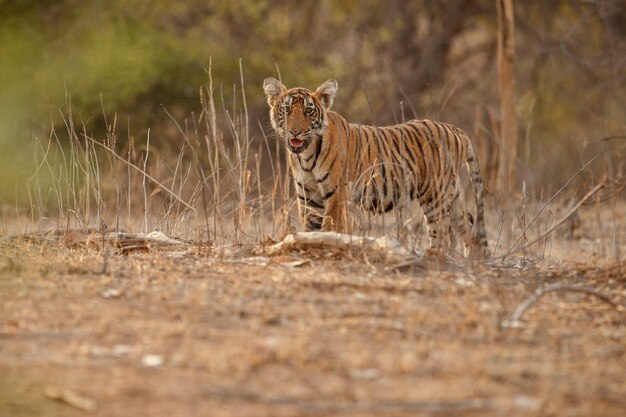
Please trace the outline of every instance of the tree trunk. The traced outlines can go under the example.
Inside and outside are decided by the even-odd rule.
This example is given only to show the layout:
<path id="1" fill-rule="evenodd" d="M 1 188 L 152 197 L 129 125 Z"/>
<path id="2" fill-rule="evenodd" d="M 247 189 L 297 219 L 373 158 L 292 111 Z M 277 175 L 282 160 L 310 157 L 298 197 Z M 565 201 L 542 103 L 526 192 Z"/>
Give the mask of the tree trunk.
<path id="1" fill-rule="evenodd" d="M 496 0 L 497 6 L 497 18 L 498 28 L 497 51 L 498 80 L 500 104 L 500 158 L 498 178 L 499 190 L 512 190 L 515 184 L 515 179 L 517 148 L 517 133 L 516 110 L 515 106 L 516 88 L 514 69 L 515 41 L 513 0 Z"/>

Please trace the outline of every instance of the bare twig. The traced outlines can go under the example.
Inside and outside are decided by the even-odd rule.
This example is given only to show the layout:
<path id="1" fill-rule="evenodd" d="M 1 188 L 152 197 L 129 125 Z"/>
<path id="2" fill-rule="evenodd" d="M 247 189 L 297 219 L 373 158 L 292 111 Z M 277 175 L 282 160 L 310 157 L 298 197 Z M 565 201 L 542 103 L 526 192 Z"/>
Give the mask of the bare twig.
<path id="1" fill-rule="evenodd" d="M 68 405 L 84 412 L 92 413 L 97 411 L 97 403 L 92 399 L 84 396 L 74 391 L 50 386 L 44 389 L 44 395 L 48 398 Z"/>
<path id="2" fill-rule="evenodd" d="M 143 229 L 144 233 L 147 233 L 148 225 L 148 202 L 146 184 L 146 175 L 147 163 L 149 155 L 150 141 L 150 129 L 148 129 L 147 136 L 146 152 L 143 164 L 143 179 L 142 183 L 144 200 L 144 220 Z"/>
<path id="3" fill-rule="evenodd" d="M 185 201 L 175 193 L 167 187 L 150 175 L 144 170 L 118 155 L 115 151 L 106 145 L 95 140 L 89 137 L 85 137 L 90 141 L 99 146 L 104 148 L 110 152 L 113 156 L 129 166 L 131 168 L 135 169 L 143 175 L 148 179 L 161 188 L 166 192 L 172 196 L 190 210 L 195 212 L 195 208 Z"/>
<path id="4" fill-rule="evenodd" d="M 498 257 L 492 258 L 491 261 L 499 260 L 503 260 L 507 257 L 513 253 L 518 252 L 527 248 L 533 245 L 551 233 L 559 226 L 563 223 L 581 207 L 585 201 L 586 201 L 590 198 L 597 192 L 605 186 L 605 183 L 600 183 L 590 191 L 569 211 L 559 220 L 553 224 L 550 228 L 530 242 L 517 248 L 512 247 L 504 254 Z"/>
<path id="5" fill-rule="evenodd" d="M 609 304 L 618 311 L 624 311 L 624 307 L 614 301 L 607 295 L 597 290 L 586 287 L 582 287 L 564 283 L 555 283 L 542 288 L 537 289 L 534 293 L 523 301 L 516 309 L 509 320 L 501 322 L 503 327 L 521 327 L 521 319 L 526 310 L 536 302 L 540 297 L 549 292 L 556 291 L 565 291 L 585 293 L 592 295 Z"/>
<path id="6" fill-rule="evenodd" d="M 103 265 L 102 269 L 101 274 L 107 274 L 108 266 L 108 251 L 106 250 L 105 243 L 105 236 L 108 231 L 108 227 L 105 222 L 101 220 L 100 228 L 101 236 L 102 251 L 103 259 Z"/>
<path id="7" fill-rule="evenodd" d="M 626 190 L 626 183 L 621 186 L 615 191 L 610 192 L 608 195 L 602 196 L 594 201 L 586 204 L 584 205 L 591 204 L 595 204 L 605 202 L 617 196 Z"/>
<path id="8" fill-rule="evenodd" d="M 550 203 L 579 175 L 594 161 L 603 154 L 608 151 L 608 149 L 604 149 L 593 157 L 576 172 L 555 194 L 543 205 L 539 211 L 534 217 L 526 226 L 524 229 L 513 243 L 507 252 L 499 258 L 503 259 L 507 257 L 515 251 L 520 250 L 514 248 L 524 236 L 527 231 L 534 222 L 538 219 L 541 214 Z"/>

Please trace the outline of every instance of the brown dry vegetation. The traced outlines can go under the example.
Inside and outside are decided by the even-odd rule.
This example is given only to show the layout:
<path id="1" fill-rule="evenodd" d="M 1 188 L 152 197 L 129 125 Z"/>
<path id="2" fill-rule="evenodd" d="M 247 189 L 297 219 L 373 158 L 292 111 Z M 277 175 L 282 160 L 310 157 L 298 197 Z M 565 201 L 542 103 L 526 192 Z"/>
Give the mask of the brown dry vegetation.
<path id="1" fill-rule="evenodd" d="M 543 255 L 525 259 L 520 254 L 502 263 L 470 264 L 428 257 L 405 268 L 392 268 L 353 252 L 301 250 L 274 257 L 252 254 L 255 245 L 204 246 L 195 244 L 178 249 L 137 246 L 124 255 L 100 251 L 97 235 L 88 247 L 76 247 L 88 238 L 38 234 L 2 240 L 0 264 L 0 416 L 132 415 L 301 416 L 326 415 L 475 415 L 618 416 L 626 412 L 625 267 L 614 254 L 626 250 L 624 239 L 616 243 L 601 234 L 597 218 L 613 218 L 622 225 L 626 215 L 623 203 L 613 208 L 586 206 L 581 210 L 574 237 L 552 235 Z M 565 288 L 545 293 L 526 310 L 518 323 L 508 323 L 516 308 L 536 290 L 555 283 L 597 291 L 609 297 L 610 302 L 589 292 L 574 292 Z"/>
<path id="2" fill-rule="evenodd" d="M 361 2 L 257 2 L 140 2 L 131 8 L 126 1 L 90 2 L 68 0 L 14 4 L 0 18 L 0 52 L 9 57 L 0 64 L 0 183 L 0 417 L 96 415 L 327 416 L 339 415 L 626 416 L 626 307 L 624 140 L 624 6 L 614 1 L 515 2 L 518 137 L 515 184 L 502 191 L 495 181 L 501 149 L 495 75 L 495 2 L 489 0 Z M 300 228 L 282 143 L 270 134 L 260 82 L 280 68 L 288 84 L 313 87 L 332 76 L 342 84 L 335 109 L 355 122 L 389 123 L 414 116 L 456 123 L 474 137 L 486 185 L 487 226 L 493 260 L 472 264 L 458 254 L 424 257 L 424 227 L 403 228 L 411 212 L 397 211 L 380 220 L 349 207 L 353 235 L 394 239 L 412 254 L 406 262 L 383 261 L 367 248 L 300 247 L 269 255 L 268 246 Z M 315 29 L 300 43 L 303 15 Z"/>
<path id="3" fill-rule="evenodd" d="M 184 123 L 171 119 L 180 136 L 176 152 L 128 137 L 128 145 L 120 144 L 115 116 L 108 120 L 106 136 L 96 140 L 74 120 L 70 105 L 63 113 L 65 129 L 52 129 L 48 140 L 35 142 L 34 173 L 20 192 L 27 194 L 31 207 L 2 205 L 0 254 L 0 416 L 98 415 L 102 416 L 161 415 L 285 416 L 290 415 L 544 415 L 555 416 L 622 415 L 626 411 L 625 290 L 623 255 L 626 248 L 622 165 L 613 164 L 624 151 L 601 151 L 570 174 L 562 189 L 536 187 L 505 193 L 489 192 L 487 224 L 494 260 L 471 264 L 461 257 L 416 256 L 408 263 L 383 262 L 360 251 L 302 248 L 268 257 L 264 245 L 298 228 L 290 182 L 277 140 L 249 135 L 247 117 L 238 113 L 228 120 L 231 138 L 217 127 L 211 83 L 202 93 L 202 112 Z M 424 249 L 423 228 L 409 231 L 397 226 L 407 217 L 371 218 L 351 207 L 355 235 L 396 237 L 408 249 Z M 177 240 L 155 243 L 134 232 L 156 229 Z M 517 309 L 541 290 L 548 288 L 514 320 Z"/>

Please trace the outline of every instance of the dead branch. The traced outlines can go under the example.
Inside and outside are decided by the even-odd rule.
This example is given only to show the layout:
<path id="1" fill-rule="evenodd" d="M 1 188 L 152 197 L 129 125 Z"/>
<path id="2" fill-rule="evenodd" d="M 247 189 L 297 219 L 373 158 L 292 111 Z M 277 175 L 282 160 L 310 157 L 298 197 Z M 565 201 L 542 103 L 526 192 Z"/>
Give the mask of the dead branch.
<path id="1" fill-rule="evenodd" d="M 381 259 L 387 262 L 402 264 L 414 260 L 418 260 L 418 255 L 403 247 L 399 242 L 394 239 L 386 237 L 381 237 L 375 238 L 371 237 L 357 236 L 342 233 L 332 232 L 301 232 L 287 235 L 281 242 L 265 247 L 264 252 L 271 256 L 294 250 L 313 249 L 332 249 L 359 252 L 363 252 L 369 257 Z"/>
<path id="2" fill-rule="evenodd" d="M 593 204 L 602 203 L 607 201 L 617 196 L 626 190 L 626 183 L 621 186 L 615 191 L 611 192 L 607 195 L 602 196 L 592 202 L 586 203 L 585 206 Z"/>
<path id="3" fill-rule="evenodd" d="M 521 322 L 520 321 L 523 315 L 529 307 L 533 305 L 540 297 L 549 292 L 556 291 L 565 291 L 585 293 L 592 295 L 609 304 L 618 311 L 624 311 L 624 307 L 614 301 L 607 295 L 597 290 L 586 287 L 575 286 L 570 284 L 560 283 L 555 283 L 542 288 L 537 289 L 532 295 L 524 300 L 516 309 L 509 320 L 501 322 L 503 327 L 521 327 Z"/>
<path id="4" fill-rule="evenodd" d="M 92 413 L 96 411 L 98 407 L 95 401 L 80 394 L 74 391 L 66 389 L 59 389 L 59 388 L 50 386 L 44 389 L 44 395 L 48 398 L 71 406 L 85 412 Z"/>
<path id="5" fill-rule="evenodd" d="M 589 165 L 603 154 L 609 150 L 605 149 L 598 153 L 580 168 L 559 190 L 543 205 L 539 211 L 529 223 L 525 227 L 506 253 L 497 259 L 503 259 L 515 251 L 519 250 L 520 248 L 514 250 L 515 246 L 522 238 L 530 227 L 536 220 L 545 209 L 570 183 L 586 169 Z"/>
<path id="6" fill-rule="evenodd" d="M 37 233 L 25 235 L 20 237 L 35 241 L 52 243 L 60 241 L 69 248 L 85 248 L 97 250 L 105 250 L 107 246 L 111 246 L 120 253 L 128 253 L 134 251 L 148 251 L 157 249 L 162 250 L 174 249 L 179 250 L 189 247 L 191 243 L 178 239 L 172 238 L 159 231 L 153 231 L 149 233 L 133 233 L 119 232 L 99 233 L 95 228 L 86 232 L 75 230 L 55 231 L 51 234 L 47 234 Z"/>
<path id="7" fill-rule="evenodd" d="M 516 252 L 526 249 L 531 246 L 535 244 L 542 239 L 551 233 L 563 223 L 571 216 L 590 198 L 597 192 L 605 186 L 605 183 L 600 183 L 590 191 L 568 212 L 559 220 L 552 225 L 549 229 L 530 242 L 516 248 L 513 246 L 504 254 L 500 256 L 492 258 L 491 261 L 499 260 L 503 260 L 507 257 Z M 513 244 L 515 245 L 519 239 Z"/>
<path id="8" fill-rule="evenodd" d="M 106 240 L 118 248 L 121 253 L 128 253 L 132 251 L 147 251 L 157 249 L 181 249 L 187 247 L 188 243 L 177 239 L 166 236 L 165 234 L 159 231 L 153 231 L 147 234 L 141 233 L 111 233 L 109 239 Z"/>

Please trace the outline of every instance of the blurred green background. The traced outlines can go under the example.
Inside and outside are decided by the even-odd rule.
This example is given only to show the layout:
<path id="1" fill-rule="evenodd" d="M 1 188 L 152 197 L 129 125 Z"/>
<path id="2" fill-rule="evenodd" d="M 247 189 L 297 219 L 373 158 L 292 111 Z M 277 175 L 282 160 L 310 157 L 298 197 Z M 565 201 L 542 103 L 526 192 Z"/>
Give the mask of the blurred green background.
<path id="1" fill-rule="evenodd" d="M 498 112 L 496 61 L 496 0 L 404 1 L 356 1 L 160 0 L 0 0 L 0 199 L 9 206 L 22 199 L 24 181 L 34 172 L 33 138 L 46 141 L 52 126 L 62 129 L 61 111 L 67 111 L 69 96 L 74 116 L 96 140 L 103 137 L 103 114 L 117 114 L 121 140 L 128 136 L 127 128 L 139 136 L 150 127 L 157 145 L 179 140 L 163 107 L 181 121 L 200 109 L 199 89 L 208 82 L 209 62 L 218 99 L 227 108 L 238 107 L 241 58 L 252 134 L 260 135 L 258 124 L 267 129 L 267 110 L 260 86 L 264 77 L 280 75 L 287 86 L 301 85 L 314 88 L 329 77 L 338 79 L 340 87 L 335 109 L 356 122 L 382 124 L 413 117 L 427 117 L 454 123 L 475 135 L 480 149 L 492 148 Z M 520 176 L 541 184 L 561 181 L 578 168 L 586 151 L 585 142 L 613 135 L 623 135 L 626 130 L 626 6 L 624 1 L 553 1 L 529 0 L 516 2 L 516 66 L 518 102 Z"/>

